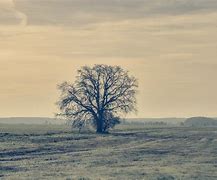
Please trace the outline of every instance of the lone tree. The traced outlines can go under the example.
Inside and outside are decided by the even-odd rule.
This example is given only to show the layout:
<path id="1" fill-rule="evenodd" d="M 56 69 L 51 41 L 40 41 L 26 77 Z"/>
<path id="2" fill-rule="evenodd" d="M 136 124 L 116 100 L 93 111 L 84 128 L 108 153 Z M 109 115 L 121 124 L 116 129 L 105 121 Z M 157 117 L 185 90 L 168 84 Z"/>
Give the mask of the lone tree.
<path id="1" fill-rule="evenodd" d="M 97 133 L 102 133 L 106 132 L 120 122 L 119 116 L 136 110 L 135 108 L 136 100 L 135 96 L 138 85 L 135 77 L 129 75 L 128 71 L 124 70 L 120 66 L 98 65 L 94 65 L 93 67 L 83 66 L 78 72 L 78 77 L 77 75 L 76 80 L 73 84 L 66 82 L 64 82 L 58 86 L 62 93 L 58 104 L 61 111 L 60 115 L 72 120 L 72 126 L 80 129 L 81 128 L 88 124 L 90 124 L 95 128 Z"/>

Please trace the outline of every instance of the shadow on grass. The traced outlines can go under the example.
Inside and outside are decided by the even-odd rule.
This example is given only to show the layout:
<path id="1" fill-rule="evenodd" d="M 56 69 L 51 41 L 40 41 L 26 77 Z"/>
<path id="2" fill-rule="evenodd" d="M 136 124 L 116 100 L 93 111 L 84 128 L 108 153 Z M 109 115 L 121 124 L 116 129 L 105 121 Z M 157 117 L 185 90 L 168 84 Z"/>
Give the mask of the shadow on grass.
<path id="1" fill-rule="evenodd" d="M 25 170 L 27 169 L 13 166 L 0 166 L 0 177 L 4 177 L 5 175 L 3 174 L 7 173 L 5 174 L 16 172 L 23 171 L 27 171 Z"/>

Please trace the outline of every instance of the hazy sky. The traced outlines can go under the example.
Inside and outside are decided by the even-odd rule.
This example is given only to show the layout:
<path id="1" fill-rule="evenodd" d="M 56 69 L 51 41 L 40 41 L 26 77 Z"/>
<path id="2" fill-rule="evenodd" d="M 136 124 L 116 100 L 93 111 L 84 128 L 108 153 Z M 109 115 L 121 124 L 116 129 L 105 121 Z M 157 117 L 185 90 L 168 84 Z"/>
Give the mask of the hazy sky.
<path id="1" fill-rule="evenodd" d="M 83 65 L 92 65 L 97 63 L 108 64 L 117 64 L 129 69 L 131 73 L 139 79 L 138 114 L 130 116 L 145 117 L 190 116 L 200 115 L 205 116 L 217 116 L 217 0 L 212 0 L 0 0 L 0 116 L 53 116 L 57 110 L 55 103 L 58 99 L 59 93 L 55 86 L 65 80 L 73 81 L 78 68 Z"/>

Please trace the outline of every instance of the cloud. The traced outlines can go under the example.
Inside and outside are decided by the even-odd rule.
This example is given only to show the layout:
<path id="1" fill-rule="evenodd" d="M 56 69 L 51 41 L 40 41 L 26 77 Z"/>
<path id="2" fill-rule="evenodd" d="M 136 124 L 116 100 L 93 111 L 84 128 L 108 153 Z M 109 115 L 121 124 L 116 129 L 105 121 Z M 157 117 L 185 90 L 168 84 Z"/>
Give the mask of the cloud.
<path id="1" fill-rule="evenodd" d="M 158 17 L 179 15 L 183 15 L 195 13 L 209 13 L 216 12 L 217 8 L 217 1 L 213 0 L 143 0 L 76 0 L 0 0 L 0 25 L 12 24 L 31 25 L 57 25 L 77 27 L 84 26 L 91 24 L 106 22 L 117 22 L 121 21 L 141 19 L 153 17 Z"/>
<path id="2" fill-rule="evenodd" d="M 13 25 L 15 24 L 24 26 L 27 25 L 27 16 L 22 12 L 16 9 L 15 2 L 12 0 L 1 0 L 0 3 L 0 25 Z"/>
<path id="3" fill-rule="evenodd" d="M 82 0 L 15 0 L 16 5 L 16 9 L 19 9 L 19 12 L 22 12 L 19 16 L 27 15 L 29 20 L 28 24 L 37 25 L 57 25 L 78 26 L 102 22 L 120 21 L 132 19 L 141 19 L 149 17 L 175 15 L 179 15 L 202 12 L 215 12 L 217 9 L 217 1 L 213 0 L 146 0 Z M 22 17 L 23 21 L 26 18 Z"/>

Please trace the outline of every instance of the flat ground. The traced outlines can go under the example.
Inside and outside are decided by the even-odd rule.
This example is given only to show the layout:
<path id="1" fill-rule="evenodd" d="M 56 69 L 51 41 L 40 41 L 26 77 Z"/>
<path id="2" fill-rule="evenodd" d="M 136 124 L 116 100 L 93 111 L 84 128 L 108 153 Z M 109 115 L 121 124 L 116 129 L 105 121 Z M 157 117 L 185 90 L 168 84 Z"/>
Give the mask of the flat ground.
<path id="1" fill-rule="evenodd" d="M 217 128 L 197 128 L 175 127 L 141 127 L 122 125 L 118 127 L 108 135 L 97 135 L 93 133 L 85 133 L 79 134 L 75 132 L 72 133 L 69 128 L 58 125 L 4 125 L 0 124 L 0 179 L 68 179 L 80 179 L 84 180 L 89 179 L 155 179 L 159 180 L 176 179 L 191 179 L 212 180 L 217 179 Z"/>

